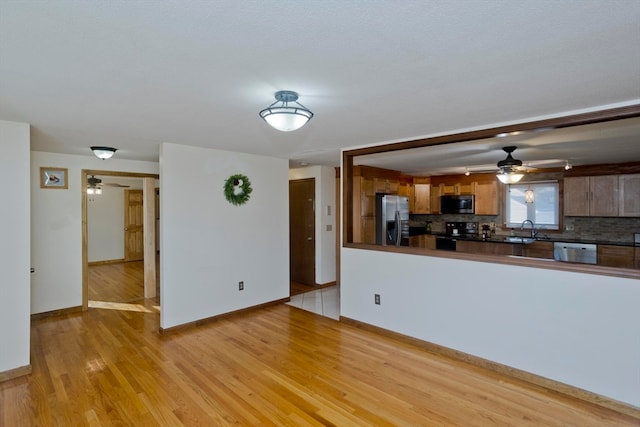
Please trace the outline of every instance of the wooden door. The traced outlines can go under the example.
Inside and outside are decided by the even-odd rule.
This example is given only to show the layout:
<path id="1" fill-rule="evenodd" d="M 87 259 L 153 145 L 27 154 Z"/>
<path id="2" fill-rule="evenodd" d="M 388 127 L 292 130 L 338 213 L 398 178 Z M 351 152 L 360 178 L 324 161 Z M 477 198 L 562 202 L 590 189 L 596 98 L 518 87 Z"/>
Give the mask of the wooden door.
<path id="1" fill-rule="evenodd" d="M 124 253 L 125 261 L 136 261 L 144 259 L 143 228 L 144 221 L 143 218 L 143 190 L 124 190 L 124 206 L 125 210 L 124 215 Z"/>
<path id="2" fill-rule="evenodd" d="M 316 286 L 315 277 L 315 179 L 294 180 L 289 182 L 290 259 L 290 280 L 301 283 Z"/>

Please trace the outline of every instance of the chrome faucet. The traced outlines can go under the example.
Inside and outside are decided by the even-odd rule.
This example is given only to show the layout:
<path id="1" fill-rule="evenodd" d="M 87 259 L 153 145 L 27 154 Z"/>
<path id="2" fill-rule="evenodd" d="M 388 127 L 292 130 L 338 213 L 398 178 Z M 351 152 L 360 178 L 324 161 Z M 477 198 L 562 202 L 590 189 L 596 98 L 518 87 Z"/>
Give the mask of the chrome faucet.
<path id="1" fill-rule="evenodd" d="M 524 226 L 528 221 L 531 225 L 531 238 L 534 239 L 536 235 L 534 222 L 528 219 L 526 220 L 524 220 L 521 225 L 521 230 L 524 230 Z"/>

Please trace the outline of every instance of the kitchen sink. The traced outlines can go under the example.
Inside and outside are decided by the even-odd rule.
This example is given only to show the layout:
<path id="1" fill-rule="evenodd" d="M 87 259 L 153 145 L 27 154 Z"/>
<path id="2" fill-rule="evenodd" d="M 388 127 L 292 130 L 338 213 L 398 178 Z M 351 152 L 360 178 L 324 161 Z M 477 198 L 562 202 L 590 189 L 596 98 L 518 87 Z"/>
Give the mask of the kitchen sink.
<path id="1" fill-rule="evenodd" d="M 503 239 L 507 242 L 514 243 L 529 244 L 535 242 L 536 240 L 535 238 L 527 237 L 512 236 L 508 236 Z"/>

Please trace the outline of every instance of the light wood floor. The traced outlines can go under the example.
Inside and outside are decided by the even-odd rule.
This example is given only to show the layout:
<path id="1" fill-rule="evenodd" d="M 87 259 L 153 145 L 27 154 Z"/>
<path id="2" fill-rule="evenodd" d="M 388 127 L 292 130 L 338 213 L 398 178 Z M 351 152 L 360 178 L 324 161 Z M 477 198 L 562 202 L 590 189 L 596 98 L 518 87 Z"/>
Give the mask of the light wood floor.
<path id="1" fill-rule="evenodd" d="M 144 261 L 127 262 L 91 265 L 88 269 L 88 299 L 96 301 L 119 302 L 127 302 L 139 300 L 144 297 Z M 159 271 L 158 267 L 155 271 Z"/>
<path id="2" fill-rule="evenodd" d="M 383 336 L 282 304 L 237 314 L 196 327 L 162 336 L 158 334 L 159 320 L 157 301 L 143 300 L 141 304 L 129 305 L 132 310 L 92 309 L 86 312 L 34 320 L 32 326 L 32 375 L 0 383 L 0 426 L 183 426 L 272 425 L 311 426 L 639 426 L 640 419 L 619 414 L 473 367 L 430 354 L 414 345 Z"/>

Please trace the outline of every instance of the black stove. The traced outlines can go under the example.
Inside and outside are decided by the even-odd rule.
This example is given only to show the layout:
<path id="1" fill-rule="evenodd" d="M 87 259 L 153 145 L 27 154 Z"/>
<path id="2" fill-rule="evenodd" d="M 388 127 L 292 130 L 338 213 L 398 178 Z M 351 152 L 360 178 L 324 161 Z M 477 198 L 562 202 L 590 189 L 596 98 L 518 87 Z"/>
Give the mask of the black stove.
<path id="1" fill-rule="evenodd" d="M 469 237 L 478 235 L 478 222 L 447 222 L 445 226 L 446 236 L 456 237 L 459 236 Z"/>
<path id="2" fill-rule="evenodd" d="M 445 234 L 436 237 L 436 249 L 455 251 L 456 249 L 456 240 L 465 239 L 478 239 L 478 222 L 447 222 L 445 225 Z"/>

